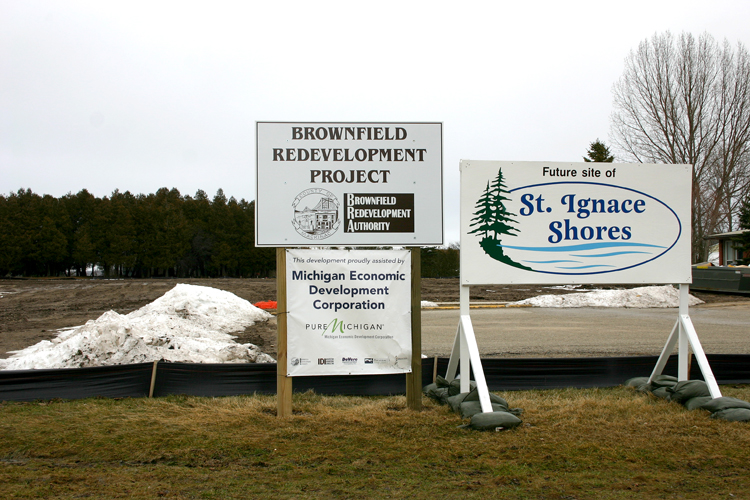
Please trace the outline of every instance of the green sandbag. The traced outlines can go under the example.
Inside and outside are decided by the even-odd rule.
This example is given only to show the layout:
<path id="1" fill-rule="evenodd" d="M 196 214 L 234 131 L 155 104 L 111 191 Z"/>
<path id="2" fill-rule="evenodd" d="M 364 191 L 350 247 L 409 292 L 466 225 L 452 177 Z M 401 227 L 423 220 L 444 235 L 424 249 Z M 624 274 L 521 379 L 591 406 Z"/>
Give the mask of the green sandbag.
<path id="1" fill-rule="evenodd" d="M 701 408 L 709 411 L 713 413 L 714 412 L 721 411 L 726 409 L 737 408 L 750 409 L 750 403 L 736 398 L 726 397 L 721 397 L 712 399 L 701 406 Z"/>
<path id="2" fill-rule="evenodd" d="M 459 408 L 461 404 L 469 393 L 460 393 L 456 395 L 452 396 L 446 398 L 446 402 L 454 412 L 459 413 Z"/>
<path id="3" fill-rule="evenodd" d="M 444 405 L 448 405 L 448 398 L 451 397 L 449 390 L 449 388 L 445 387 L 447 388 L 439 388 L 438 391 L 440 391 L 439 396 L 440 398 L 438 402 Z"/>
<path id="4" fill-rule="evenodd" d="M 667 387 L 660 387 L 653 390 L 652 393 L 654 396 L 665 399 L 669 399 L 670 394 Z"/>
<path id="5" fill-rule="evenodd" d="M 750 409 L 744 408 L 730 408 L 718 411 L 711 414 L 711 418 L 721 419 L 723 420 L 739 422 L 750 422 Z"/>
<path id="6" fill-rule="evenodd" d="M 683 404 L 686 401 L 692 398 L 699 397 L 711 396 L 707 383 L 701 380 L 689 380 L 687 381 L 681 381 L 672 387 L 668 387 L 667 390 L 670 394 L 669 399 L 672 401 Z"/>
<path id="7" fill-rule="evenodd" d="M 467 427 L 477 430 L 484 430 L 482 431 L 493 430 L 495 431 L 500 430 L 512 429 L 518 426 L 523 422 L 518 418 L 510 413 L 499 411 L 500 412 L 484 413 L 478 413 L 471 417 L 471 420 Z"/>
<path id="8" fill-rule="evenodd" d="M 457 378 L 450 382 L 448 390 L 450 397 L 461 393 L 461 382 L 460 378 Z M 476 382 L 470 380 L 469 389 L 470 391 L 476 388 Z"/>
<path id="9" fill-rule="evenodd" d="M 425 385 L 423 388 L 423 393 L 426 395 L 431 391 L 435 390 L 438 387 L 436 383 L 430 383 L 432 384 Z"/>
<path id="10" fill-rule="evenodd" d="M 690 410 L 701 409 L 704 405 L 712 400 L 712 396 L 703 396 L 699 397 L 695 397 L 682 402 L 686 409 Z"/>
<path id="11" fill-rule="evenodd" d="M 508 403 L 503 398 L 492 393 L 489 393 L 490 402 L 496 404 L 504 406 L 504 411 L 508 411 Z M 479 401 L 479 392 L 477 388 L 475 388 L 467 394 L 466 398 L 464 398 L 463 402 L 474 401 Z"/>
<path id="12" fill-rule="evenodd" d="M 625 383 L 626 386 L 637 388 L 648 383 L 648 378 L 650 377 L 633 377 L 635 378 L 628 379 Z"/>
<path id="13" fill-rule="evenodd" d="M 461 392 L 460 387 L 460 377 L 458 377 L 449 382 L 445 378 L 441 376 L 437 376 L 435 382 L 438 388 L 444 387 L 448 388 L 449 396 L 455 396 Z M 476 383 L 470 380 L 470 390 L 476 387 Z"/>
<path id="14" fill-rule="evenodd" d="M 436 379 L 435 383 L 437 387 L 448 387 L 450 384 L 443 376 L 437 375 L 435 381 Z"/>
<path id="15" fill-rule="evenodd" d="M 447 387 L 435 387 L 425 392 L 428 397 L 440 403 L 445 404 L 443 400 L 447 397 L 448 389 Z"/>
<path id="16" fill-rule="evenodd" d="M 675 386 L 678 382 L 677 377 L 666 375 L 658 375 L 652 380 L 651 385 L 654 389 L 662 387 L 671 387 Z"/>
<path id="17" fill-rule="evenodd" d="M 450 382 L 450 384 L 448 388 L 448 392 L 449 396 L 454 396 L 460 394 L 461 390 L 460 381 L 459 379 L 454 379 L 454 380 Z"/>
<path id="18" fill-rule="evenodd" d="M 459 406 L 459 410 L 458 412 L 463 419 L 471 418 L 478 413 L 482 413 L 481 403 L 478 401 L 463 401 Z M 509 413 L 507 406 L 497 404 L 493 403 L 491 406 L 493 412 L 505 412 Z"/>
<path id="19" fill-rule="evenodd" d="M 654 389 L 651 385 L 651 384 L 646 383 L 636 387 L 635 388 L 636 391 L 642 393 L 650 393 Z"/>

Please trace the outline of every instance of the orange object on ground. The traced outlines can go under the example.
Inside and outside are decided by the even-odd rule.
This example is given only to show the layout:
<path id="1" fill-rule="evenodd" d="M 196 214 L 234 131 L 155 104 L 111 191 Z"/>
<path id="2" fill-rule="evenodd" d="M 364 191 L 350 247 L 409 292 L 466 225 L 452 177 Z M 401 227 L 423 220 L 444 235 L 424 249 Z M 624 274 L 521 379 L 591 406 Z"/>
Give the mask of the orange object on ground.
<path id="1" fill-rule="evenodd" d="M 277 307 L 277 301 L 261 301 L 256 303 L 253 305 L 261 309 L 276 309 Z"/>

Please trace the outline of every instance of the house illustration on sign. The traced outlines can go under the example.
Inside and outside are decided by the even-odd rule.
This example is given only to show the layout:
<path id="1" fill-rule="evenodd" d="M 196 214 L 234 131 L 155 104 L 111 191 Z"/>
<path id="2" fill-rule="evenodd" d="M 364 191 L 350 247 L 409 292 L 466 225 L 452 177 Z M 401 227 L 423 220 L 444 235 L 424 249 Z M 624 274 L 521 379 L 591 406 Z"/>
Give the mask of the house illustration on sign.
<path id="1" fill-rule="evenodd" d="M 321 197 L 315 207 L 311 209 L 306 206 L 304 210 L 296 212 L 295 217 L 301 229 L 309 233 L 318 233 L 325 232 L 333 228 L 338 219 L 338 208 L 335 200 L 329 197 Z"/>

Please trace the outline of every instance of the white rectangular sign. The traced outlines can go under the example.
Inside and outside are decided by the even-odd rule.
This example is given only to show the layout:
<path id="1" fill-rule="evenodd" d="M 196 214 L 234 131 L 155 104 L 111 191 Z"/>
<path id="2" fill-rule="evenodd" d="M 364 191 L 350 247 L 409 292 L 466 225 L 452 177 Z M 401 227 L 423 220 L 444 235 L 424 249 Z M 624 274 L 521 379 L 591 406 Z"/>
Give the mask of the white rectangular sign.
<path id="1" fill-rule="evenodd" d="M 647 284 L 690 283 L 691 211 L 692 166 L 688 165 L 465 161 L 461 165 L 461 284 L 500 284 L 637 283 Z"/>
<path id="2" fill-rule="evenodd" d="M 439 245 L 443 243 L 442 168 L 442 123 L 318 123 L 258 122 L 256 126 L 257 170 L 256 221 L 256 245 L 281 247 L 314 246 Z"/>
<path id="3" fill-rule="evenodd" d="M 406 250 L 397 251 L 369 250 L 291 250 L 286 251 L 287 277 L 287 375 L 292 376 L 404 373 L 411 372 L 411 253 Z"/>

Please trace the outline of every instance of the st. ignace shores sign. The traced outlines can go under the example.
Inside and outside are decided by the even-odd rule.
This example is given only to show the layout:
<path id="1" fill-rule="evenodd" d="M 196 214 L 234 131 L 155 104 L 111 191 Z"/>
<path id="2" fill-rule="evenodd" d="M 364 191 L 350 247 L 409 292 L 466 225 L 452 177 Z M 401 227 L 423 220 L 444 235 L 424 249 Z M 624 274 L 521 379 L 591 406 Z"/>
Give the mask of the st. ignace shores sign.
<path id="1" fill-rule="evenodd" d="M 461 250 L 462 284 L 519 283 L 690 283 L 690 200 L 692 173 L 690 165 L 637 165 L 625 164 L 462 161 L 461 166 Z"/>

